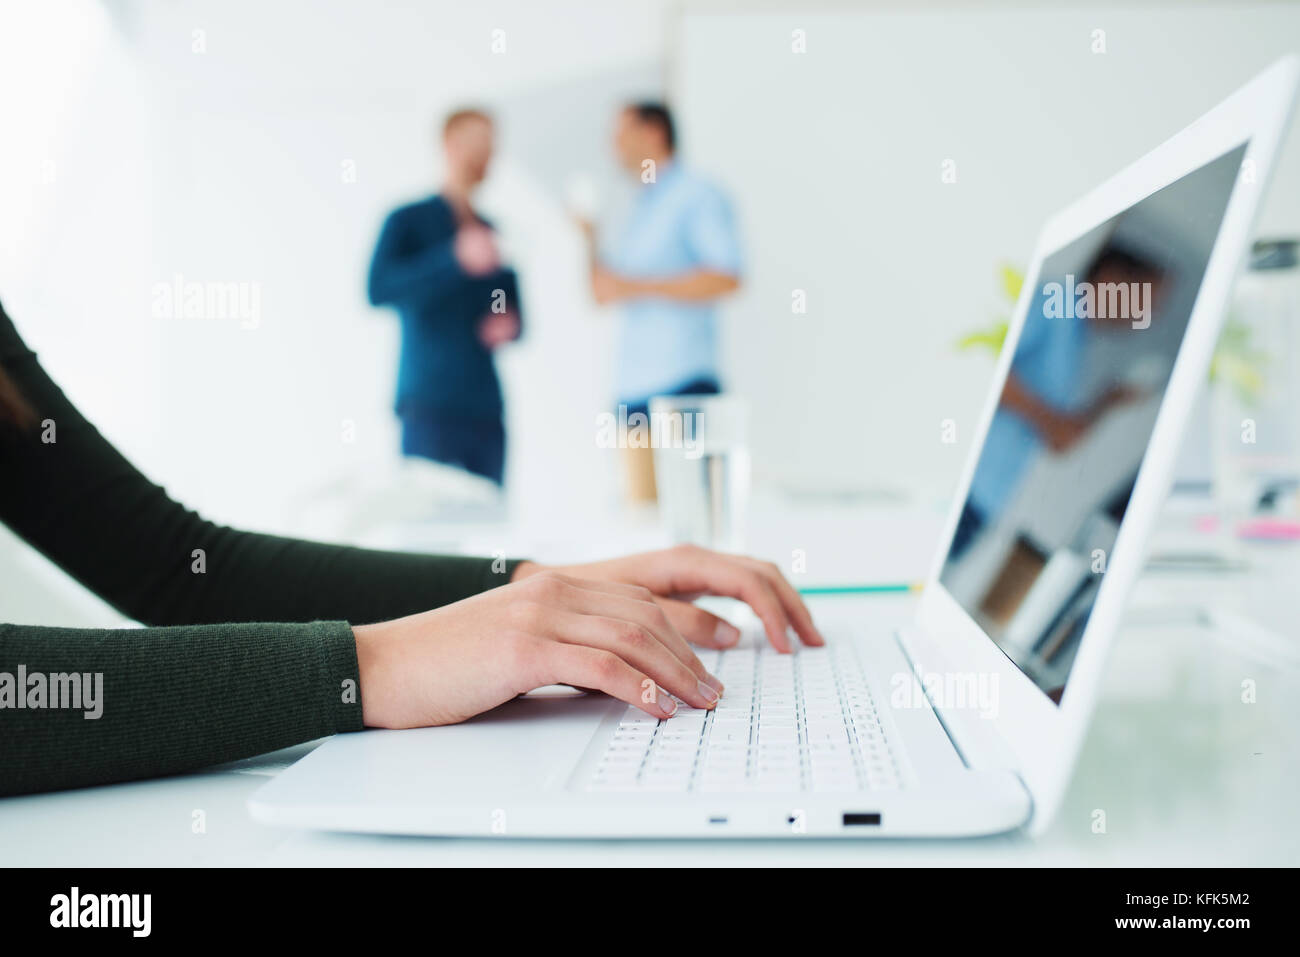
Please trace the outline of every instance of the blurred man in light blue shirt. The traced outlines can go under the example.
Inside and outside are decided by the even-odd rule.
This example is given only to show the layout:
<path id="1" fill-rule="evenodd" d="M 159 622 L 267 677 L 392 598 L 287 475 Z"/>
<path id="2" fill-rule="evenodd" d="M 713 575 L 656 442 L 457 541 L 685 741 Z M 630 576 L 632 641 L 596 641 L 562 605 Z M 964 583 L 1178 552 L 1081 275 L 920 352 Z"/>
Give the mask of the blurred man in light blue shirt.
<path id="1" fill-rule="evenodd" d="M 733 215 L 725 194 L 677 161 L 674 124 L 667 107 L 655 102 L 627 106 L 618 117 L 613 143 L 620 163 L 638 179 L 640 192 L 629 217 L 592 259 L 591 282 L 594 297 L 602 304 L 620 303 L 623 312 L 615 371 L 616 397 L 629 416 L 646 411 L 651 396 L 709 394 L 720 391 L 716 302 L 739 287 L 741 258 Z M 651 449 L 628 449 L 628 494 L 633 501 L 651 501 L 656 498 Z"/>

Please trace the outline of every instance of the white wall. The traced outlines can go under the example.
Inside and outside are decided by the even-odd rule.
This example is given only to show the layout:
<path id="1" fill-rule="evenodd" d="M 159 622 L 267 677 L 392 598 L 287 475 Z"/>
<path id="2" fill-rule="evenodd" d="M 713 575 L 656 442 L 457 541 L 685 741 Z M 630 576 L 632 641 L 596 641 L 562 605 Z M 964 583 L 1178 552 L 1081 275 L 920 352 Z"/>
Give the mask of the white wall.
<path id="1" fill-rule="evenodd" d="M 955 482 L 993 367 L 986 355 L 957 354 L 953 344 L 964 331 L 988 325 L 1002 311 L 995 270 L 1002 260 L 1025 266 L 1044 217 L 1166 138 L 1280 55 L 1300 48 L 1300 6 L 1219 2 L 1139 5 L 1124 8 L 995 6 L 874 3 L 864 9 L 775 12 L 686 15 L 679 64 L 684 134 L 692 159 L 731 190 L 743 217 L 749 254 L 747 289 L 728 312 L 730 379 L 756 407 L 755 465 L 771 479 L 795 486 L 897 488 L 944 500 Z M 1261 224 L 1263 233 L 1300 235 L 1300 139 L 1293 129 Z M 791 315 L 791 290 L 807 289 L 808 315 Z M 958 444 L 940 442 L 940 421 L 957 420 Z M 941 183 L 941 162 L 956 160 L 957 183 Z M 1105 30 L 1106 53 L 1091 53 L 1093 29 Z M 807 53 L 792 54 L 793 30 L 805 30 Z"/>

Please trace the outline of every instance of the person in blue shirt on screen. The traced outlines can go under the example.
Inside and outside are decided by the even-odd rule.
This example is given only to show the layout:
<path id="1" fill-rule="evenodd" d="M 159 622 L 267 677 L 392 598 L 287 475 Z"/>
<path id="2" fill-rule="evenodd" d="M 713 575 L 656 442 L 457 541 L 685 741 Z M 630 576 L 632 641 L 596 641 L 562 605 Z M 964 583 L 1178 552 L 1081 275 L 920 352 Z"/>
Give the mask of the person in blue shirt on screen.
<path id="1" fill-rule="evenodd" d="M 1041 292 L 1032 300 L 997 408 L 992 420 L 951 547 L 950 558 L 959 560 L 982 531 L 997 519 L 1036 459 L 1043 454 L 1063 455 L 1081 441 L 1112 408 L 1140 399 L 1144 393 L 1124 381 L 1125 370 L 1143 354 L 1142 344 L 1134 339 L 1129 318 L 1086 315 L 1087 310 L 1072 310 L 1065 316 L 1048 315 L 1046 296 Z M 1097 254 L 1082 276 L 1093 289 L 1119 285 L 1145 288 L 1148 307 L 1159 297 L 1165 281 L 1160 267 L 1118 247 L 1107 245 Z M 1095 347 L 1101 337 L 1120 338 L 1119 351 L 1099 354 Z M 1146 338 L 1160 344 L 1159 330 Z M 1063 285 L 1063 276 L 1054 278 L 1057 286 Z"/>
<path id="2" fill-rule="evenodd" d="M 627 106 L 618 116 L 613 142 L 619 163 L 639 180 L 638 195 L 627 220 L 592 257 L 590 278 L 593 297 L 601 304 L 620 304 L 622 313 L 615 373 L 618 404 L 626 407 L 627 416 L 646 412 L 651 396 L 713 394 L 720 390 L 716 303 L 740 287 L 741 257 L 735 222 L 728 199 L 718 188 L 683 165 L 677 157 L 675 128 L 670 111 L 661 103 L 648 102 Z M 628 495 L 634 501 L 653 501 L 656 496 L 651 449 L 627 449 Z"/>
<path id="3" fill-rule="evenodd" d="M 402 453 L 457 466 L 501 484 L 504 476 L 505 440 L 502 393 L 492 358 L 495 349 L 520 336 L 521 316 L 517 276 L 502 263 L 491 224 L 470 205 L 473 191 L 485 177 L 493 150 L 493 123 L 488 115 L 474 108 L 454 111 L 443 123 L 442 139 L 446 160 L 446 178 L 441 193 L 392 211 L 382 229 L 369 270 L 368 297 L 372 305 L 395 307 L 401 321 L 401 344 L 395 409 L 402 423 Z"/>

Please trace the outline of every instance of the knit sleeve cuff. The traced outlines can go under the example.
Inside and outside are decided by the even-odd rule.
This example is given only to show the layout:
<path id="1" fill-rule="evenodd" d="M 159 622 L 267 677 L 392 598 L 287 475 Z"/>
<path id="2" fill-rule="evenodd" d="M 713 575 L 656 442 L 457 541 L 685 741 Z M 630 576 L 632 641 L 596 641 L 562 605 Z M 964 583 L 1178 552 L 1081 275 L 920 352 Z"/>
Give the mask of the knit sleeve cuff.
<path id="1" fill-rule="evenodd" d="M 480 591 L 485 591 L 511 582 L 516 570 L 526 559 L 492 559 L 485 562 L 480 581 Z"/>
<path id="2" fill-rule="evenodd" d="M 341 622 L 316 622 L 313 627 L 317 637 L 319 658 L 318 691 L 322 726 L 330 732 L 344 732 L 363 730 L 361 691 L 355 637 L 350 624 Z"/>

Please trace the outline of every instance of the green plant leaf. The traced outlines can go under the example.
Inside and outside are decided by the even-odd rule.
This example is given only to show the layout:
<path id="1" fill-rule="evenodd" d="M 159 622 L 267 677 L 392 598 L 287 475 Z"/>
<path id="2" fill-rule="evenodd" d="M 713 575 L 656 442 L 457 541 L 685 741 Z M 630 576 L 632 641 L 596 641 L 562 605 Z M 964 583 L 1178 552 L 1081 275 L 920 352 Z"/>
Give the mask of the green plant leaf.
<path id="1" fill-rule="evenodd" d="M 1021 294 L 1025 279 L 1025 273 L 1009 263 L 1002 263 L 999 272 L 1002 290 L 1007 299 L 1013 303 L 1017 302 Z"/>
<path id="2" fill-rule="evenodd" d="M 1211 361 L 1209 378 L 1211 383 L 1232 389 L 1243 404 L 1252 405 L 1257 402 L 1264 388 L 1269 357 L 1262 351 L 1252 346 L 1252 330 L 1248 324 L 1238 319 L 1230 318 L 1223 327 Z"/>
<path id="3" fill-rule="evenodd" d="M 967 351 L 975 349 L 987 349 L 995 356 L 999 355 L 1005 341 L 1009 326 L 1008 320 L 1002 319 L 987 328 L 970 332 L 960 338 L 956 343 L 958 351 Z"/>

